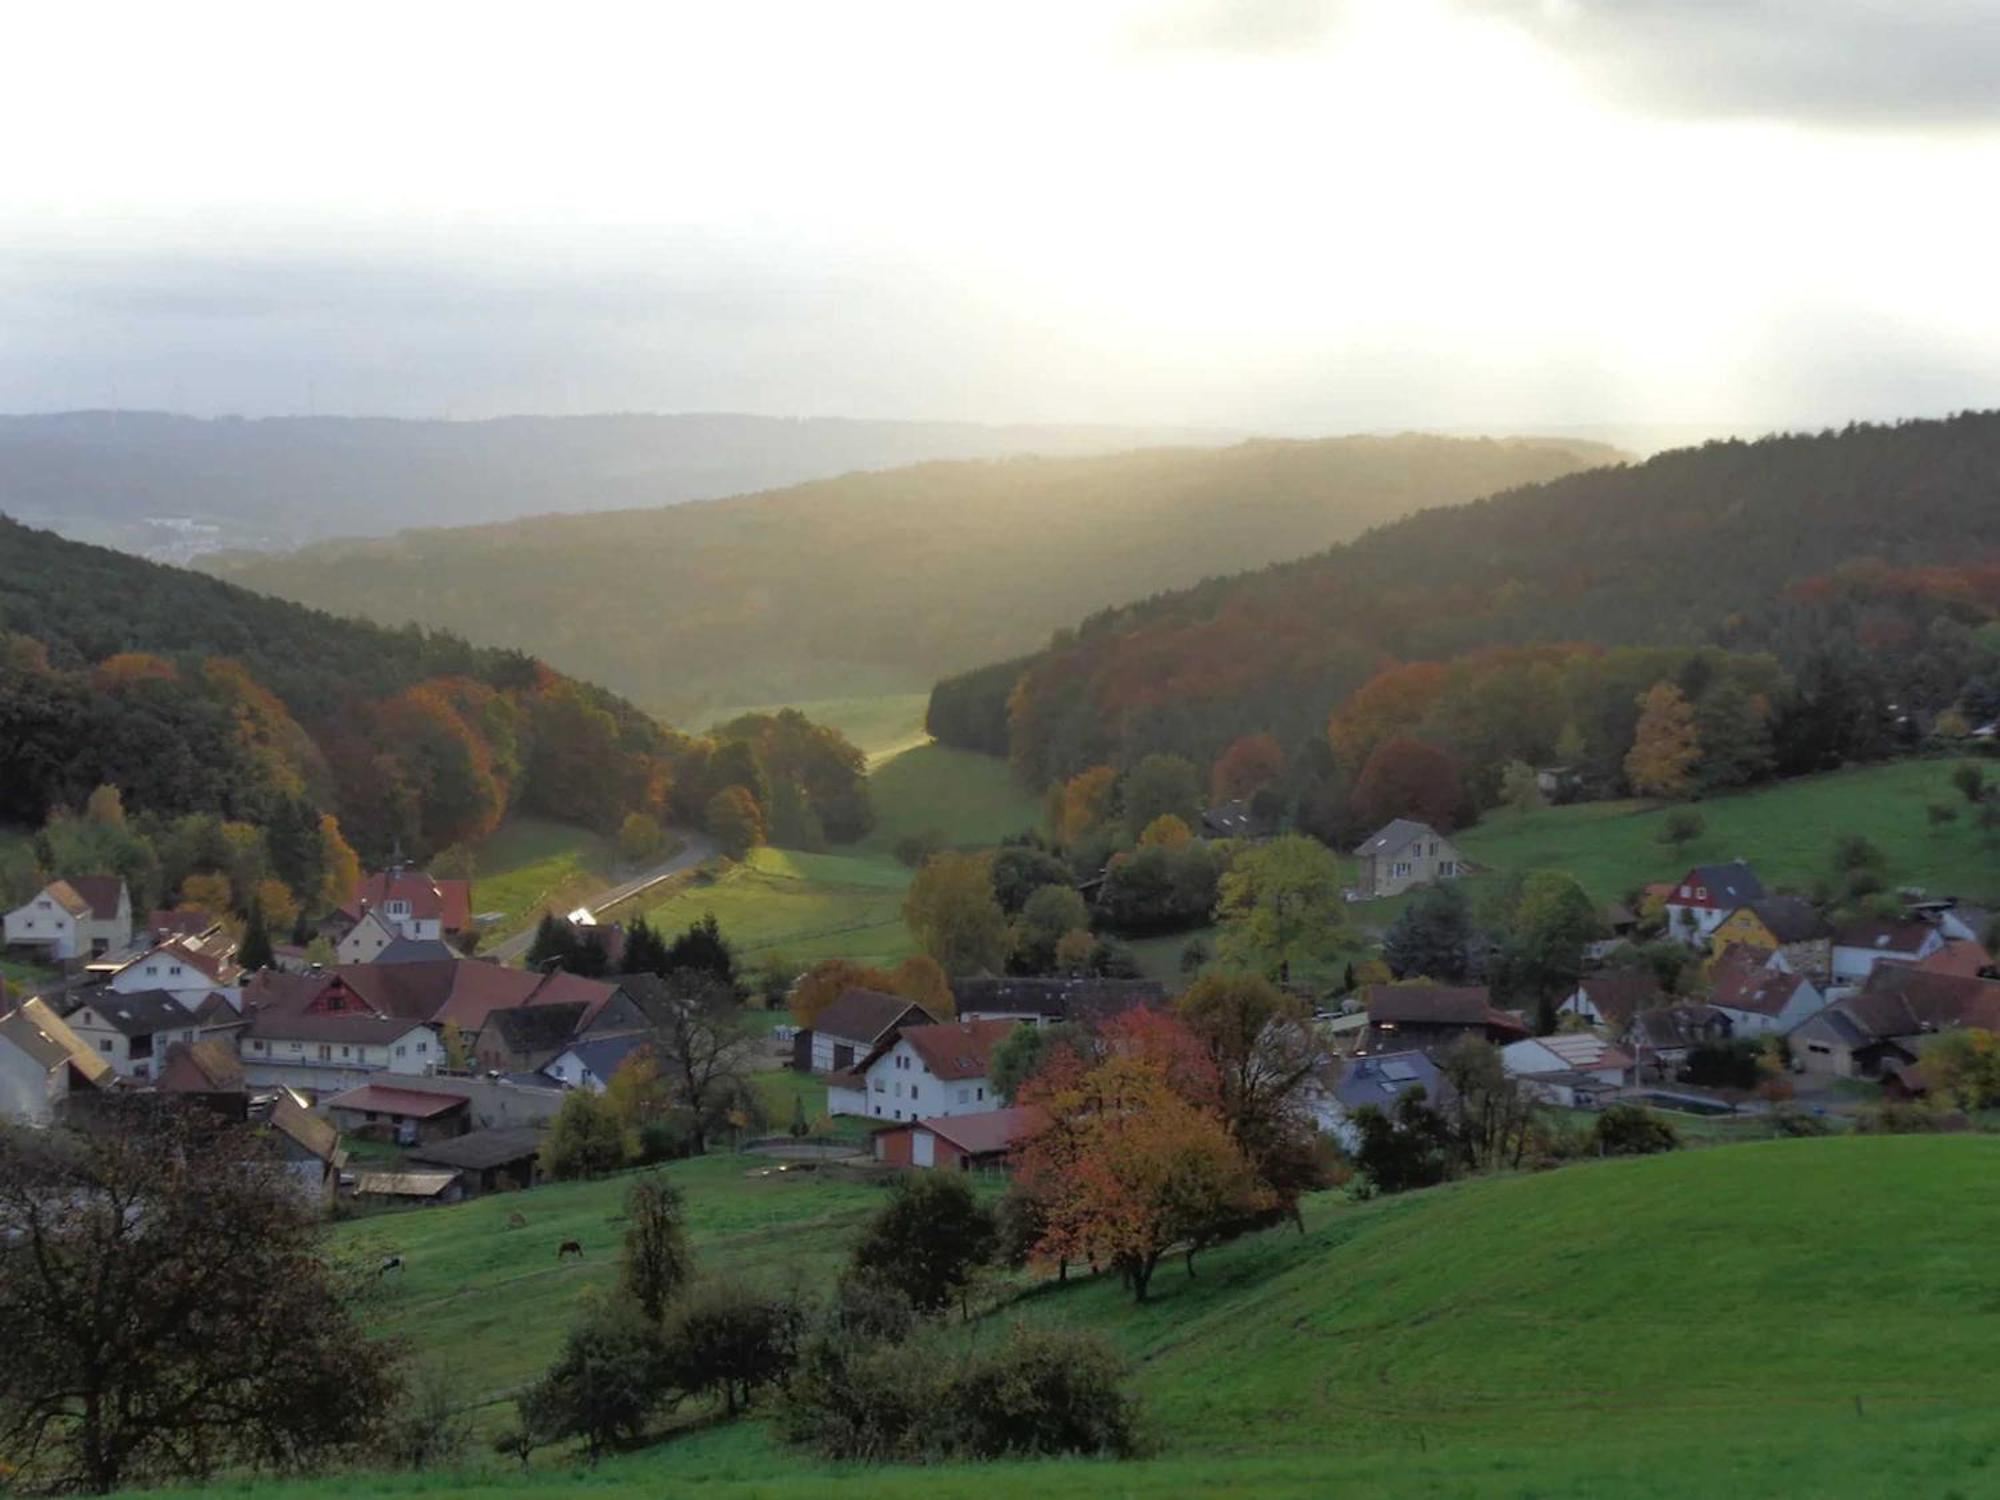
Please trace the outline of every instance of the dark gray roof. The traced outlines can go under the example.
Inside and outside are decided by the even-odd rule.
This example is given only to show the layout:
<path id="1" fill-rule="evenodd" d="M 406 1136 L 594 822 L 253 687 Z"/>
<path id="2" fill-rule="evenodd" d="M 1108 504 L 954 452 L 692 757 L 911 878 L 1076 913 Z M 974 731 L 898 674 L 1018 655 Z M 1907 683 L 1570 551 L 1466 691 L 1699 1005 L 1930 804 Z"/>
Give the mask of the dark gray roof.
<path id="1" fill-rule="evenodd" d="M 422 1144 L 408 1149 L 405 1154 L 410 1160 L 469 1170 L 481 1170 L 507 1164 L 536 1155 L 543 1139 L 542 1132 L 532 1127 L 472 1131 L 464 1136 Z"/>
<path id="2" fill-rule="evenodd" d="M 1683 884 L 1695 884 L 1707 889 L 1709 902 L 1728 907 L 1742 906 L 1764 899 L 1767 893 L 1760 880 L 1746 862 L 1735 861 L 1725 864 L 1694 867 Z"/>
<path id="3" fill-rule="evenodd" d="M 453 960 L 461 956 L 440 940 L 398 937 L 377 953 L 370 962 L 379 965 Z"/>
<path id="4" fill-rule="evenodd" d="M 150 990 L 124 994 L 106 988 L 91 993 L 80 1002 L 79 1009 L 86 1006 L 105 1024 L 127 1036 L 145 1036 L 169 1029 L 194 1027 L 196 1015 L 166 991 Z"/>
<path id="5" fill-rule="evenodd" d="M 900 997 L 858 987 L 848 989 L 821 1011 L 811 1028 L 815 1033 L 873 1046 L 880 1037 L 894 1026 L 904 1023 L 910 1012 L 915 1011 L 908 1024 L 928 1024 L 936 1019 L 911 1002 Z"/>
<path id="6" fill-rule="evenodd" d="M 962 1019 L 989 1016 L 1035 1016 L 1050 1022 L 1070 1021 L 1097 1023 L 1135 1008 L 1155 1009 L 1166 1003 L 1165 987 L 1152 980 L 1081 977 L 1028 978 L 1004 977 L 958 979 L 952 985 L 957 1012 Z"/>
<path id="7" fill-rule="evenodd" d="M 1354 851 L 1357 857 L 1389 855 L 1399 851 L 1413 841 L 1422 837 L 1441 838 L 1437 831 L 1426 823 L 1402 818 L 1397 818 L 1384 826 Z"/>
<path id="8" fill-rule="evenodd" d="M 1635 1018 L 1634 1028 L 1645 1046 L 1657 1049 L 1674 1049 L 1690 1047 L 1713 1036 L 1726 1037 L 1733 1033 L 1733 1024 L 1726 1015 L 1713 1007 L 1697 1004 L 1685 1004 L 1644 1011 Z"/>
<path id="9" fill-rule="evenodd" d="M 1749 902 L 1750 909 L 1779 942 L 1788 943 L 1809 941 L 1827 936 L 1830 930 L 1824 918 L 1812 903 L 1798 896 L 1778 895 Z"/>
<path id="10" fill-rule="evenodd" d="M 586 1002 L 574 1001 L 496 1009 L 488 1015 L 487 1024 L 510 1052 L 558 1051 L 570 1040 L 589 1007 Z"/>
<path id="11" fill-rule="evenodd" d="M 564 1049 L 564 1054 L 575 1054 L 592 1075 L 608 1081 L 631 1053 L 651 1042 L 651 1036 L 643 1031 L 628 1034 L 594 1038 L 577 1042 Z M 546 1086 L 552 1080 L 539 1074 L 536 1080 Z"/>
<path id="12" fill-rule="evenodd" d="M 1387 1111 L 1405 1092 L 1422 1087 L 1428 1102 L 1436 1106 L 1448 1102 L 1451 1090 L 1436 1063 L 1424 1053 L 1415 1049 L 1357 1057 L 1339 1064 L 1329 1083 L 1331 1093 L 1349 1111 L 1370 1104 Z"/>

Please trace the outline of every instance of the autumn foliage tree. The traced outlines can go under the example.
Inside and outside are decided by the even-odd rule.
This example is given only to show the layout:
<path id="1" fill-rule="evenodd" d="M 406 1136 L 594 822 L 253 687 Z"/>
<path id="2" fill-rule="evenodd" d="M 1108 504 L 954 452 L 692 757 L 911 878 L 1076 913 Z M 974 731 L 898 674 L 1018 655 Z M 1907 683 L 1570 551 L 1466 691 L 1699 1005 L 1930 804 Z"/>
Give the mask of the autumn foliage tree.
<path id="1" fill-rule="evenodd" d="M 1445 693 L 1450 681 L 1450 667 L 1438 662 L 1414 662 L 1392 667 L 1375 675 L 1354 692 L 1329 722 L 1327 735 L 1340 764 L 1350 771 L 1367 764 L 1376 749 L 1387 740 L 1408 738 L 1425 720 Z"/>
<path id="2" fill-rule="evenodd" d="M 1670 798 L 1683 796 L 1691 789 L 1694 770 L 1701 757 L 1694 709 L 1681 689 L 1672 683 L 1661 680 L 1639 698 L 1640 714 L 1632 747 L 1624 761 L 1625 773 L 1634 791 L 1643 795 Z"/>
<path id="3" fill-rule="evenodd" d="M 1396 818 L 1412 818 L 1447 832 L 1454 825 L 1466 797 L 1458 761 L 1447 752 L 1417 739 L 1394 737 L 1379 742 L 1369 755 L 1355 783 L 1351 804 L 1356 820 L 1372 830 Z"/>
<path id="4" fill-rule="evenodd" d="M 1241 736 L 1230 744 L 1211 766 L 1208 792 L 1213 803 L 1222 803 L 1247 797 L 1281 779 L 1286 771 L 1286 757 L 1277 739 L 1268 732 Z"/>
<path id="5" fill-rule="evenodd" d="M 945 852 L 933 857 L 918 873 L 906 894 L 903 911 L 909 929 L 921 948 L 951 975 L 999 971 L 1005 962 L 1009 938 L 1008 922 L 996 899 L 989 863 L 984 856 Z"/>
<path id="6" fill-rule="evenodd" d="M 1107 765 L 1099 765 L 1080 772 L 1061 785 L 1051 802 L 1052 830 L 1058 842 L 1065 844 L 1073 843 L 1110 818 L 1118 781 L 1116 770 Z"/>

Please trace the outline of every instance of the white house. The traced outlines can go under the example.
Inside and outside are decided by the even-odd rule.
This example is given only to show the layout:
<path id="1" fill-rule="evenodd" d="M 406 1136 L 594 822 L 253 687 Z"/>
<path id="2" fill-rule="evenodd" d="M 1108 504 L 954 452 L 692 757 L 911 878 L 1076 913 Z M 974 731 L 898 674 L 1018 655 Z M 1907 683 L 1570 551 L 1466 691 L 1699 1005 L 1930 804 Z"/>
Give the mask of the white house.
<path id="1" fill-rule="evenodd" d="M 241 972 L 222 948 L 184 937 L 173 937 L 152 947 L 118 968 L 107 980 L 108 987 L 119 994 L 132 995 L 161 990 L 193 1010 L 211 993 L 220 994 L 234 1009 L 241 1010 Z"/>
<path id="2" fill-rule="evenodd" d="M 125 992 L 107 988 L 93 992 L 67 1019 L 72 1032 L 123 1077 L 137 1081 L 151 1081 L 165 1061 L 168 1047 L 175 1042 L 190 1044 L 217 1036 L 228 1037 L 242 1022 L 225 1001 L 205 995 L 198 1009 L 192 1009 L 176 996 L 160 990 Z"/>
<path id="3" fill-rule="evenodd" d="M 0 926 L 5 945 L 36 949 L 51 962 L 121 951 L 133 943 L 133 924 L 129 893 L 123 881 L 114 876 L 78 876 L 52 882 L 23 905 L 5 914 Z"/>
<path id="4" fill-rule="evenodd" d="M 1834 933 L 1832 951 L 1832 985 L 1836 990 L 1865 984 L 1876 965 L 1886 960 L 1915 964 L 1942 949 L 1945 939 L 1936 926 L 1918 918 L 1906 918 L 1870 919 L 1848 924 Z"/>
<path id="5" fill-rule="evenodd" d="M 1451 1088 L 1433 1059 L 1421 1050 L 1412 1049 L 1328 1061 L 1302 1087 L 1301 1098 L 1319 1130 L 1335 1140 L 1350 1153 L 1361 1146 L 1361 1134 L 1352 1117 L 1364 1106 L 1371 1106 L 1386 1114 L 1393 1114 L 1396 1103 L 1404 1094 L 1421 1088 L 1429 1105 L 1441 1108 L 1450 1101 Z"/>
<path id="6" fill-rule="evenodd" d="M 848 989 L 819 1013 L 810 1029 L 810 1070 L 816 1073 L 844 1072 L 855 1067 L 887 1035 L 899 1027 L 929 1024 L 934 1020 L 926 1010 L 900 997 L 857 987 Z"/>
<path id="7" fill-rule="evenodd" d="M 297 1088 L 317 1094 L 341 1092 L 361 1085 L 377 1074 L 424 1075 L 445 1060 L 441 1042 L 428 1026 L 402 1018 L 359 1011 L 281 1013 L 267 1009 L 254 1012 L 238 1047 L 249 1086 Z"/>
<path id="8" fill-rule="evenodd" d="M 540 1069 L 543 1074 L 568 1087 L 582 1088 L 601 1093 L 627 1057 L 652 1040 L 646 1032 L 631 1032 L 626 1034 L 578 1040 Z"/>
<path id="9" fill-rule="evenodd" d="M 393 944 L 403 939 L 405 935 L 401 928 L 379 909 L 371 908 L 363 913 L 361 917 L 335 945 L 336 959 L 343 964 L 371 963 Z"/>
<path id="10" fill-rule="evenodd" d="M 1825 1008 L 1826 996 L 1805 976 L 1774 965 L 1758 963 L 1759 955 L 1737 948 L 1715 969 L 1710 1005 L 1729 1019 L 1734 1037 L 1784 1034 Z"/>
<path id="11" fill-rule="evenodd" d="M 990 1084 L 992 1050 L 1021 1023 L 1011 1020 L 984 1020 L 905 1026 L 886 1037 L 848 1076 L 829 1078 L 828 1113 L 864 1114 L 868 1117 L 899 1121 L 987 1113 L 1004 1105 Z"/>
<path id="12" fill-rule="evenodd" d="M 113 1082 L 112 1065 L 78 1037 L 42 1000 L 31 998 L 0 1019 L 0 1119 L 36 1127 L 47 1127 L 72 1091 L 107 1086 Z"/>
<path id="13" fill-rule="evenodd" d="M 1508 1073 L 1523 1077 L 1567 1073 L 1581 1074 L 1616 1087 L 1629 1081 L 1634 1060 L 1626 1051 L 1603 1038 L 1585 1031 L 1530 1038 L 1508 1044 L 1501 1049 L 1501 1060 Z"/>
<path id="14" fill-rule="evenodd" d="M 469 928 L 470 882 L 465 880 L 435 880 L 425 872 L 400 866 L 367 875 L 359 884 L 352 899 L 341 909 L 340 916 L 354 923 L 372 911 L 380 914 L 397 935 L 417 940 L 440 940 Z"/>
<path id="15" fill-rule="evenodd" d="M 1747 863 L 1740 859 L 1726 864 L 1693 867 L 1672 887 L 1664 904 L 1669 936 L 1698 948 L 1708 947 L 1710 934 L 1736 911 L 1766 897 L 1765 887 Z"/>

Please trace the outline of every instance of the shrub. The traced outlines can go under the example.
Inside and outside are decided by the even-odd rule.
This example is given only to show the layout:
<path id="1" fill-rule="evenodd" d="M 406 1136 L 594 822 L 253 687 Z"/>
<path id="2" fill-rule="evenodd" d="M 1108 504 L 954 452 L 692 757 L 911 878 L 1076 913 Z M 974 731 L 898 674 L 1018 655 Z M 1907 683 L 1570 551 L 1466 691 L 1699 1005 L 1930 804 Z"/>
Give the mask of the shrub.
<path id="1" fill-rule="evenodd" d="M 854 1268 L 901 1292 L 919 1311 L 932 1312 L 943 1308 L 967 1286 L 974 1270 L 992 1259 L 997 1241 L 993 1213 L 977 1201 L 963 1176 L 927 1171 L 898 1178 L 890 1186 L 890 1201 L 874 1216 L 854 1254 Z"/>
<path id="2" fill-rule="evenodd" d="M 1670 1151 L 1680 1144 L 1674 1126 L 1639 1107 L 1627 1104 L 1614 1104 L 1597 1117 L 1591 1135 L 1592 1144 L 1601 1156 L 1639 1155 Z"/>
<path id="3" fill-rule="evenodd" d="M 1970 1128 L 1970 1123 L 1964 1114 L 1931 1108 L 1920 1104 L 1885 1101 L 1875 1109 L 1863 1112 L 1856 1117 L 1856 1131 L 1869 1134 L 1913 1134 L 1959 1132 Z"/>
<path id="4" fill-rule="evenodd" d="M 627 1192 L 625 1208 L 627 1222 L 621 1265 L 621 1280 L 626 1291 L 650 1319 L 657 1321 L 692 1274 L 692 1257 L 686 1238 L 683 1201 L 679 1190 L 662 1176 L 649 1174 L 636 1180 Z"/>
<path id="5" fill-rule="evenodd" d="M 1775 1132 L 1784 1137 L 1818 1137 L 1830 1134 L 1833 1127 L 1825 1120 L 1788 1103 L 1773 1109 L 1768 1118 Z"/>
<path id="6" fill-rule="evenodd" d="M 726 1413 L 732 1417 L 762 1389 L 783 1379 L 795 1364 L 803 1318 L 798 1305 L 786 1297 L 762 1294 L 735 1283 L 706 1283 L 691 1290 L 667 1312 L 662 1338 L 666 1376 L 676 1392 L 691 1395 L 713 1393 L 721 1395 Z"/>
<path id="7" fill-rule="evenodd" d="M 542 1378 L 518 1399 L 521 1441 L 532 1444 L 582 1437 L 593 1465 L 605 1447 L 640 1436 L 649 1415 L 668 1397 L 671 1373 L 659 1327 L 629 1302 L 613 1301 L 590 1307 L 569 1333 L 562 1353 Z"/>
<path id="8" fill-rule="evenodd" d="M 941 830 L 933 828 L 901 836 L 893 844 L 893 853 L 898 862 L 912 869 L 920 868 L 934 855 L 949 847 L 949 836 Z"/>

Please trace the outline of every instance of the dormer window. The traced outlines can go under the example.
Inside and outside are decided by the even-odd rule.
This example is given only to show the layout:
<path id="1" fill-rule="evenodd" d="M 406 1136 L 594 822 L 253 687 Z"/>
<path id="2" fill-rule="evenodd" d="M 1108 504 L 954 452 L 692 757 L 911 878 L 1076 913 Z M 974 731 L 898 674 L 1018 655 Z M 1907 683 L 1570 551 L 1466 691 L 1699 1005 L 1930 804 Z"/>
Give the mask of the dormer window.
<path id="1" fill-rule="evenodd" d="M 410 909 L 409 902 L 402 900 L 392 900 L 387 903 L 387 910 L 391 916 L 402 917 L 409 915 Z"/>

